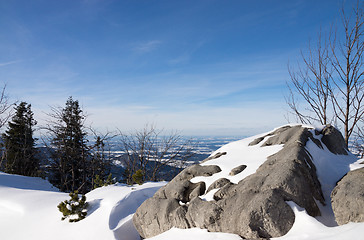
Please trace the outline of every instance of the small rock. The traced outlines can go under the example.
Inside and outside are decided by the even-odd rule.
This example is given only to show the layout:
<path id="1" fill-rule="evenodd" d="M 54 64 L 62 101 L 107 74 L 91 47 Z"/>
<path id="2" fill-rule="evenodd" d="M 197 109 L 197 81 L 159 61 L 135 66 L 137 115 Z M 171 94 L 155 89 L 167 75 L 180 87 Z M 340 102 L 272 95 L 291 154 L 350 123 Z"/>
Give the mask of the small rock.
<path id="1" fill-rule="evenodd" d="M 200 163 L 203 163 L 210 160 L 219 158 L 220 157 L 227 154 L 227 152 L 219 152 L 214 155 L 207 158 Z"/>
<path id="2" fill-rule="evenodd" d="M 245 165 L 241 165 L 237 167 L 236 167 L 231 170 L 229 174 L 230 176 L 234 176 L 238 174 L 244 170 L 247 166 Z"/>
<path id="3" fill-rule="evenodd" d="M 213 189 L 217 189 L 222 187 L 225 186 L 225 185 L 230 183 L 231 182 L 227 179 L 225 178 L 221 178 L 217 180 L 210 185 L 207 191 L 208 192 L 212 190 Z"/>
<path id="4" fill-rule="evenodd" d="M 322 131 L 323 136 L 321 140 L 331 152 L 335 154 L 348 155 L 348 151 L 344 140 L 340 132 L 332 126 L 331 125 L 327 125 Z"/>

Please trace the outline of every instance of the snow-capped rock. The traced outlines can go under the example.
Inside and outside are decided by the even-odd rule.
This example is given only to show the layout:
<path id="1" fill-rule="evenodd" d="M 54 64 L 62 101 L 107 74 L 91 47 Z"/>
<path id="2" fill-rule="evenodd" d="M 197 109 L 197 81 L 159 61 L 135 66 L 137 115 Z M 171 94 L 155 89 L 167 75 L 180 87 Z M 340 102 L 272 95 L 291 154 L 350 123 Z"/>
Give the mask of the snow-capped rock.
<path id="1" fill-rule="evenodd" d="M 246 238 L 252 239 L 278 237 L 288 233 L 295 221 L 295 214 L 287 201 L 293 202 L 304 209 L 310 215 L 314 217 L 321 216 L 324 220 L 328 214 L 324 205 L 330 204 L 329 194 L 334 186 L 333 179 L 339 180 L 346 172 L 341 171 L 329 174 L 333 175 L 328 179 L 321 169 L 316 171 L 317 165 L 328 171 L 332 170 L 326 166 L 330 159 L 337 160 L 331 156 L 340 156 L 341 164 L 348 166 L 355 158 L 349 154 L 340 132 L 331 126 L 316 129 L 312 127 L 298 125 L 281 127 L 271 132 L 225 145 L 214 153 L 205 162 L 187 168 L 174 178 L 170 183 L 163 187 L 151 198 L 146 200 L 137 210 L 133 218 L 134 225 L 143 238 L 153 237 L 174 227 L 181 228 L 202 228 L 214 232 L 234 233 Z M 324 185 L 324 192 L 321 186 L 321 180 Z"/>

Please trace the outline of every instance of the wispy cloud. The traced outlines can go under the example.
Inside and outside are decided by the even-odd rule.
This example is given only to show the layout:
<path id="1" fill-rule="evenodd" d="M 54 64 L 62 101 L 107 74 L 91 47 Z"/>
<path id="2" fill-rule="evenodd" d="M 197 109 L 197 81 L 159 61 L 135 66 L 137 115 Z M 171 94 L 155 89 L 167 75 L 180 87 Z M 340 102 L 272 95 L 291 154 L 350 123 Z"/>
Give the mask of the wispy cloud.
<path id="1" fill-rule="evenodd" d="M 190 55 L 186 53 L 184 54 L 179 56 L 168 61 L 169 63 L 169 64 L 173 65 L 182 63 L 187 62 L 189 61 L 190 57 Z"/>
<path id="2" fill-rule="evenodd" d="M 2 67 L 14 64 L 21 62 L 23 61 L 21 60 L 15 60 L 17 61 L 12 61 L 0 63 L 0 67 Z"/>
<path id="3" fill-rule="evenodd" d="M 169 60 L 168 63 L 172 65 L 175 65 L 183 63 L 187 63 L 195 53 L 198 50 L 207 42 L 204 40 L 202 40 L 194 44 L 186 50 L 183 51 L 181 55 L 178 56 Z"/>
<path id="4" fill-rule="evenodd" d="M 133 49 L 135 51 L 139 53 L 146 53 L 156 49 L 162 42 L 158 40 L 153 40 L 146 42 L 137 44 Z"/>

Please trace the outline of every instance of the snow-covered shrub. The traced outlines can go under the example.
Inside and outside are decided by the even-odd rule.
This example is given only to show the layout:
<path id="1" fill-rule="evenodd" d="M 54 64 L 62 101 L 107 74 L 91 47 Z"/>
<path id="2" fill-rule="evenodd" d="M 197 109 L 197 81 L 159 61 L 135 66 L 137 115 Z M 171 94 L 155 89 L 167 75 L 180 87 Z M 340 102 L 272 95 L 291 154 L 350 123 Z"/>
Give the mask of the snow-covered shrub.
<path id="1" fill-rule="evenodd" d="M 68 195 L 72 198 L 70 200 L 66 200 L 62 202 L 57 206 L 60 212 L 62 212 L 63 216 L 61 220 L 66 220 L 64 219 L 69 218 L 69 222 L 76 222 L 81 220 L 85 218 L 87 214 L 87 210 L 88 202 L 87 204 L 85 195 L 82 195 L 81 199 L 79 198 L 78 191 L 74 191 L 76 192 L 72 192 Z"/>

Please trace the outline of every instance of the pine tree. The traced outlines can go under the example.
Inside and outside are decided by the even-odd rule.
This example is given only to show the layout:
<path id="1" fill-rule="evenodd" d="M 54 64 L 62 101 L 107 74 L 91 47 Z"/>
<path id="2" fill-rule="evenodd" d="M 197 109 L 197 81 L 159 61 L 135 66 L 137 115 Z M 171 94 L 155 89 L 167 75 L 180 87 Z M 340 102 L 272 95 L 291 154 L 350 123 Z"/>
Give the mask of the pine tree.
<path id="1" fill-rule="evenodd" d="M 144 174 L 142 170 L 140 169 L 136 171 L 132 176 L 133 182 L 138 183 L 136 184 L 142 185 L 144 183 L 143 178 L 144 178 Z"/>
<path id="2" fill-rule="evenodd" d="M 54 137 L 52 141 L 52 144 L 55 149 L 53 156 L 53 167 L 52 165 L 53 174 L 51 181 L 53 184 L 60 188 L 61 191 L 72 192 L 77 190 L 81 193 L 84 193 L 92 187 L 89 177 L 89 170 L 88 166 L 89 156 L 89 151 L 87 145 L 87 134 L 85 130 L 84 123 L 85 118 L 77 100 L 73 100 L 70 96 L 66 103 L 66 106 L 54 115 L 56 118 L 55 126 L 53 126 L 53 131 Z"/>
<path id="3" fill-rule="evenodd" d="M 107 178 L 103 180 L 99 175 L 96 175 L 94 179 L 93 180 L 93 189 L 94 189 L 105 186 L 111 185 L 116 183 L 115 179 L 112 177 L 112 173 L 110 173 L 107 177 Z"/>
<path id="4" fill-rule="evenodd" d="M 86 201 L 86 196 L 84 195 L 81 196 L 81 199 L 79 198 L 78 191 L 74 191 L 76 192 L 72 192 L 68 195 L 72 198 L 70 200 L 66 200 L 62 202 L 57 206 L 59 210 L 63 215 L 64 216 L 60 219 L 64 221 L 67 217 L 69 220 L 69 222 L 77 222 L 85 218 L 87 214 L 87 210 L 88 204 Z"/>
<path id="5" fill-rule="evenodd" d="M 33 136 L 34 129 L 32 128 L 36 125 L 36 121 L 33 118 L 33 113 L 31 109 L 31 105 L 25 102 L 21 102 L 20 104 L 15 107 L 16 113 L 8 123 L 8 127 L 7 131 L 3 134 L 5 161 L 4 171 L 13 174 L 18 174 L 28 176 L 37 176 L 39 172 L 39 161 L 36 157 L 35 140 Z"/>

